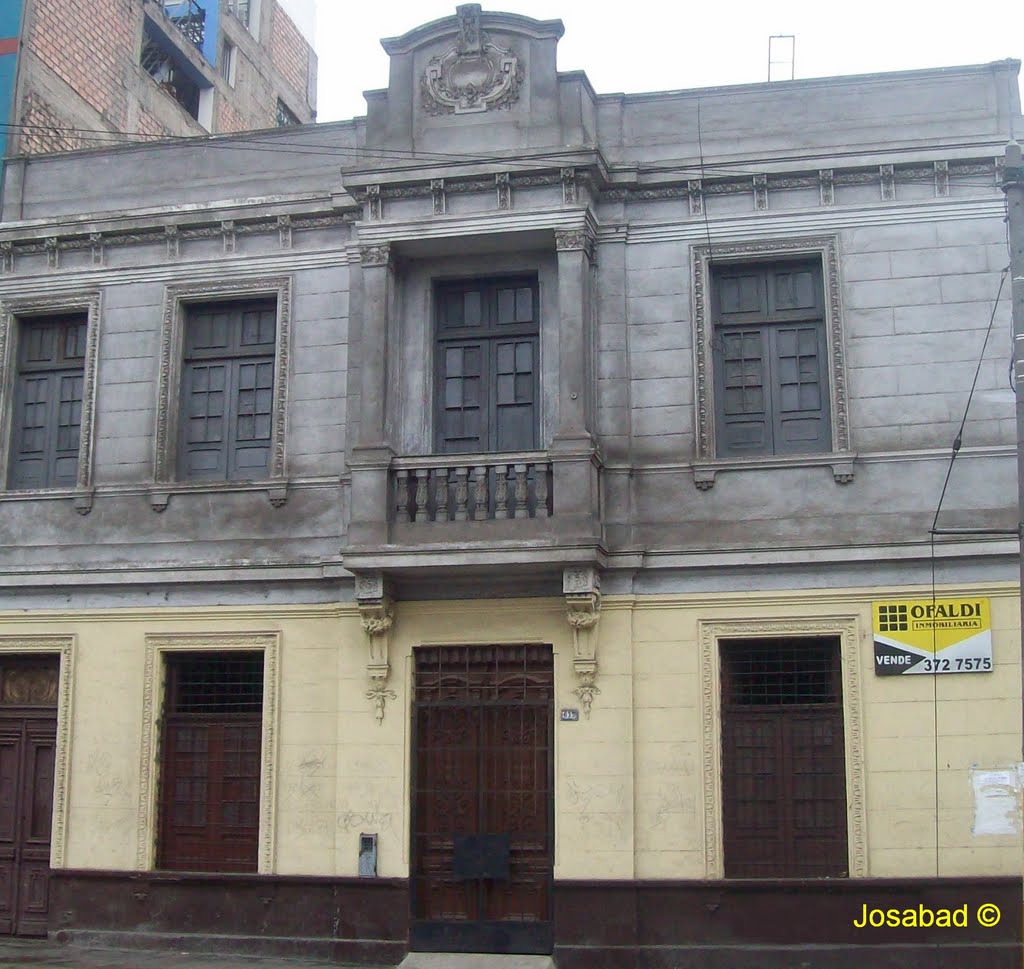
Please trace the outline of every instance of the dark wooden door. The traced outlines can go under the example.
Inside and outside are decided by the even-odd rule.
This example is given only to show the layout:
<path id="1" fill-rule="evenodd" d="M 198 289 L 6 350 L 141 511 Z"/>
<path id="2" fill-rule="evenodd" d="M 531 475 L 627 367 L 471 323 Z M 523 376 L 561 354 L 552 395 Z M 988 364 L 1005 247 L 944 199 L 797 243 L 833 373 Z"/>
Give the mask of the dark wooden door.
<path id="1" fill-rule="evenodd" d="M 157 866 L 168 870 L 227 872 L 257 872 L 258 853 L 264 654 L 247 652 L 232 654 L 187 653 L 168 658 L 165 711 L 161 742 L 161 779 Z"/>
<path id="2" fill-rule="evenodd" d="M 551 892 L 553 857 L 553 774 L 552 770 L 553 696 L 552 652 L 550 646 L 477 646 L 417 649 L 414 720 L 412 948 L 433 951 L 547 953 L 552 951 Z"/>
<path id="3" fill-rule="evenodd" d="M 48 918 L 51 830 L 57 724 L 55 710 L 58 661 L 29 661 L 21 665 L 11 659 L 0 662 L 0 934 L 32 936 L 47 935 Z"/>
<path id="4" fill-rule="evenodd" d="M 722 643 L 723 696 L 722 715 L 722 770 L 725 873 L 727 877 L 845 877 L 848 873 L 847 814 L 844 737 L 838 642 L 830 637 L 728 641 Z"/>

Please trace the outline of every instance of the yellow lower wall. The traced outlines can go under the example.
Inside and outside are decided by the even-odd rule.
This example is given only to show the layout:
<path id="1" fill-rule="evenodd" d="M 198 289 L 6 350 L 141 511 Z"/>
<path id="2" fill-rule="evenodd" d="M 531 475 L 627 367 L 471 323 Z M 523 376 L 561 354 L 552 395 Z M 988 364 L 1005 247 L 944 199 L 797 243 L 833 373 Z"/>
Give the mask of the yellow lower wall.
<path id="1" fill-rule="evenodd" d="M 597 630 L 598 688 L 590 720 L 558 722 L 559 707 L 582 707 L 573 670 L 573 637 L 561 598 L 397 603 L 390 638 L 391 675 L 384 719 L 378 724 L 367 691 L 367 640 L 355 606 L 223 608 L 0 614 L 0 651 L 49 650 L 57 640 L 67 644 L 66 694 L 61 711 L 66 774 L 58 765 L 55 863 L 74 868 L 130 869 L 151 866 L 162 650 L 169 648 L 242 648 L 252 638 L 276 653 L 275 694 L 265 712 L 266 764 L 260 869 L 286 874 L 355 875 L 359 832 L 378 832 L 380 876 L 408 875 L 411 659 L 417 645 L 542 642 L 554 647 L 556 688 L 555 765 L 556 878 L 703 878 L 721 875 L 720 797 L 714 768 L 718 754 L 716 629 L 774 636 L 787 628 L 844 630 L 852 872 L 880 877 L 1017 874 L 1020 866 L 1020 839 L 974 835 L 970 768 L 1008 766 L 1021 760 L 1019 596 L 1015 585 L 944 589 L 939 594 L 991 597 L 995 672 L 982 674 L 877 677 L 873 668 L 871 601 L 923 593 L 894 588 L 744 595 L 605 597 Z M 938 852 L 936 848 L 936 762 L 938 769 Z"/>

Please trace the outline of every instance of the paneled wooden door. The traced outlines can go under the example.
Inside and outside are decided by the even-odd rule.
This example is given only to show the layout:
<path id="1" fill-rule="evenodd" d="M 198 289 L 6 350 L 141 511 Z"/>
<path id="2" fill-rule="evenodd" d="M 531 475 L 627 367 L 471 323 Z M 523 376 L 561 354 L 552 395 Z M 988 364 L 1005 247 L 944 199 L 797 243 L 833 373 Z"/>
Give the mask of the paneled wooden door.
<path id="1" fill-rule="evenodd" d="M 413 872 L 411 947 L 417 950 L 517 953 L 550 953 L 553 946 L 551 895 L 553 860 L 553 667 L 551 646 L 426 647 L 415 651 L 415 696 L 413 714 L 412 844 Z"/>
<path id="2" fill-rule="evenodd" d="M 50 663 L 31 662 L 20 667 L 9 661 L 0 662 L 0 935 L 42 936 L 47 934 L 48 916 L 51 834 L 56 742 L 56 712 L 57 660 Z"/>

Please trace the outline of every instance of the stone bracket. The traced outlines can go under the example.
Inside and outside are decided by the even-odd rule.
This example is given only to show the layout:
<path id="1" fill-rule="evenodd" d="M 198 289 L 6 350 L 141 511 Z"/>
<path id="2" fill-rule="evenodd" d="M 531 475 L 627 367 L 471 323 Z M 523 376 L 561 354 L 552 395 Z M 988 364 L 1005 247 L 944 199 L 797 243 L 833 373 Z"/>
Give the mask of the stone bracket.
<path id="1" fill-rule="evenodd" d="M 600 617 L 601 600 L 599 571 L 595 566 L 580 568 L 572 568 L 563 570 L 563 588 L 567 609 L 567 620 L 573 632 L 573 668 L 579 685 L 573 692 L 580 700 L 585 718 L 590 719 L 593 698 L 601 692 L 595 684 L 598 666 L 596 651 L 597 643 L 596 627 Z"/>
<path id="2" fill-rule="evenodd" d="M 365 696 L 373 702 L 374 715 L 378 725 L 382 724 L 387 699 L 396 699 L 397 695 L 387 684 L 390 672 L 389 652 L 390 634 L 394 617 L 393 602 L 388 592 L 383 572 L 357 573 L 355 579 L 356 600 L 368 644 L 367 671 L 370 687 Z"/>
<path id="3" fill-rule="evenodd" d="M 95 493 L 95 489 L 91 488 L 81 488 L 76 491 L 73 501 L 75 510 L 81 516 L 87 515 L 91 512 L 93 505 Z"/>

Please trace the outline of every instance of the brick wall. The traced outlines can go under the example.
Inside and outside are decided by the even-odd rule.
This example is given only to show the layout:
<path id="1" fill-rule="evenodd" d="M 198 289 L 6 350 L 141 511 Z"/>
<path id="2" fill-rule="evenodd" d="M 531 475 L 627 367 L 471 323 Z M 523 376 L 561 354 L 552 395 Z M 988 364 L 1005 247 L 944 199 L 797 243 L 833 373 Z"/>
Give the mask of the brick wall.
<path id="1" fill-rule="evenodd" d="M 25 101 L 19 124 L 23 125 L 19 150 L 25 153 L 42 153 L 69 150 L 84 147 L 84 141 L 81 135 L 69 132 L 69 122 L 58 114 L 55 109 L 36 93 L 32 91 Z"/>
<path id="2" fill-rule="evenodd" d="M 225 97 L 217 95 L 216 108 L 215 130 L 219 133 L 228 133 L 249 130 L 253 127 L 251 120 L 241 112 Z"/>
<path id="3" fill-rule="evenodd" d="M 76 90 L 85 101 L 116 127 L 124 128 L 127 114 L 127 100 L 125 70 L 137 57 L 138 25 L 142 5 L 131 0 L 47 0 L 36 0 L 28 41 L 29 46 L 44 63 Z"/>
<path id="4" fill-rule="evenodd" d="M 305 40 L 289 16 L 275 1 L 271 6 L 273 13 L 271 27 L 270 53 L 273 66 L 300 97 L 302 106 L 307 103 L 307 87 L 309 67 L 309 49 Z M 297 105 L 288 105 L 294 109 Z"/>

